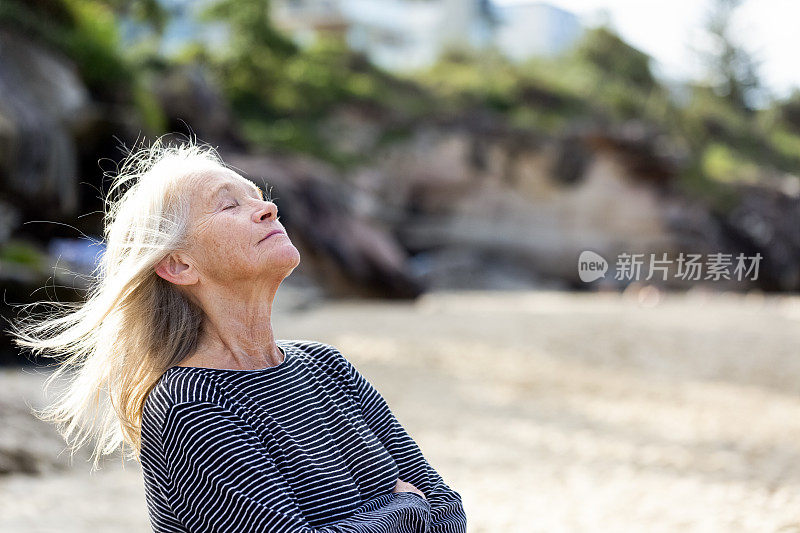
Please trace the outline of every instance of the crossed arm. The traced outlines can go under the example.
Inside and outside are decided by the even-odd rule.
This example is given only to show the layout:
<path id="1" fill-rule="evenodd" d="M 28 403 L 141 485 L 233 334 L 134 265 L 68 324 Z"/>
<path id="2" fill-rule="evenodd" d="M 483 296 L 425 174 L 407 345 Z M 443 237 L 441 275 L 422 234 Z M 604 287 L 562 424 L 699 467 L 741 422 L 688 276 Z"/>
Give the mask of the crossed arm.
<path id="1" fill-rule="evenodd" d="M 449 487 L 424 457 L 419 447 L 397 420 L 382 396 L 341 353 L 331 347 L 331 363 L 337 365 L 367 424 L 397 463 L 400 479 L 412 484 L 425 494 L 425 499 L 411 492 L 383 494 L 365 502 L 346 519 L 313 529 L 303 517 L 294 493 L 278 470 L 257 434 L 230 409 L 212 402 L 190 402 L 173 405 L 169 411 L 161 434 L 171 488 L 170 503 L 175 514 L 189 531 L 216 533 L 235 531 L 246 532 L 341 533 L 466 533 L 466 518 L 460 494 Z"/>
<path id="2" fill-rule="evenodd" d="M 333 355 L 348 377 L 351 387 L 360 406 L 365 421 L 394 459 L 399 469 L 399 478 L 412 484 L 424 493 L 431 505 L 431 518 L 427 531 L 431 533 L 459 533 L 466 532 L 466 517 L 460 494 L 449 487 L 438 473 L 426 460 L 419 447 L 399 422 L 388 406 L 384 398 L 372 385 L 339 351 L 331 347 Z"/>
<path id="3" fill-rule="evenodd" d="M 364 503 L 348 518 L 319 528 L 312 528 L 303 517 L 294 494 L 278 470 L 256 434 L 229 409 L 211 402 L 178 403 L 170 409 L 164 429 L 164 450 L 171 487 L 170 504 L 176 516 L 187 530 L 196 533 L 251 532 L 290 533 L 421 533 L 426 531 L 431 517 L 431 505 L 418 495 L 407 492 L 383 494 Z"/>

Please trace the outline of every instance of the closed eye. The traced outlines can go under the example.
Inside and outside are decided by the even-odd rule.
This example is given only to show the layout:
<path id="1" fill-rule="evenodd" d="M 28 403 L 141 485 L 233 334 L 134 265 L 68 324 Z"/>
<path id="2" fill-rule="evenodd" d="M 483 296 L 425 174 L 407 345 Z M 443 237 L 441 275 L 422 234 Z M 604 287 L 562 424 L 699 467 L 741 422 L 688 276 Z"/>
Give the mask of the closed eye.
<path id="1" fill-rule="evenodd" d="M 223 208 L 223 210 L 225 210 L 238 206 L 238 203 L 236 204 L 229 205 Z"/>

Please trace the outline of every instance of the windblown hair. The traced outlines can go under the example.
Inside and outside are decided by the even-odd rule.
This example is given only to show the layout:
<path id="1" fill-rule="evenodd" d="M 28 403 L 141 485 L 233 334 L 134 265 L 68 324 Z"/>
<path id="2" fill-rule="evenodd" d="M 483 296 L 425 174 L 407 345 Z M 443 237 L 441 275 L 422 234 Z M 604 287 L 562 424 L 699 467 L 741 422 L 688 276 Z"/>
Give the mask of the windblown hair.
<path id="1" fill-rule="evenodd" d="M 202 310 L 174 285 L 154 273 L 157 263 L 169 253 L 183 249 L 188 243 L 189 189 L 197 178 L 225 165 L 214 148 L 191 140 L 173 145 L 159 137 L 151 146 L 132 149 L 121 164 L 104 199 L 104 222 L 105 254 L 91 274 L 85 300 L 80 302 L 38 302 L 24 306 L 44 304 L 53 308 L 35 316 L 28 314 L 10 326 L 16 345 L 29 349 L 36 355 L 58 358 L 58 367 L 45 382 L 45 390 L 62 377 L 67 377 L 67 386 L 42 411 L 33 411 L 37 417 L 55 424 L 69 445 L 72 454 L 87 441 L 95 441 L 93 470 L 98 468 L 99 458 L 127 445 L 131 447 L 129 458 L 138 461 L 141 449 L 141 419 L 145 399 L 163 373 L 186 357 L 196 345 L 203 316 Z"/>

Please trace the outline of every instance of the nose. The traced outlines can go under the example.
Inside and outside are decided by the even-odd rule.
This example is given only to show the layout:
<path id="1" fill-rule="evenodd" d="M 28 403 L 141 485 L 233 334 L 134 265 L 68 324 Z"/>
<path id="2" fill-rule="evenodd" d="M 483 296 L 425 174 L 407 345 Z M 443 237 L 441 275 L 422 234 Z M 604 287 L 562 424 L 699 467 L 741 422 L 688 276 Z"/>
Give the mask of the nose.
<path id="1" fill-rule="evenodd" d="M 277 217 L 277 206 L 274 202 L 266 201 L 262 203 L 261 208 L 255 211 L 253 216 L 255 222 L 260 222 L 271 217 L 271 218 L 276 219 Z"/>

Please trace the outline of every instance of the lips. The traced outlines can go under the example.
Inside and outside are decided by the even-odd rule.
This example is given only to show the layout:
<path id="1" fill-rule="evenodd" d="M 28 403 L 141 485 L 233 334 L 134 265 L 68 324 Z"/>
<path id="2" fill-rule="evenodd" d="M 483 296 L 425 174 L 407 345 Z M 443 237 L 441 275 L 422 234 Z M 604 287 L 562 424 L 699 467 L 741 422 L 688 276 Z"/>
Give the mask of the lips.
<path id="1" fill-rule="evenodd" d="M 281 230 L 274 230 L 269 233 L 263 238 L 258 242 L 265 240 L 273 235 L 278 234 L 280 234 L 285 233 Z"/>

